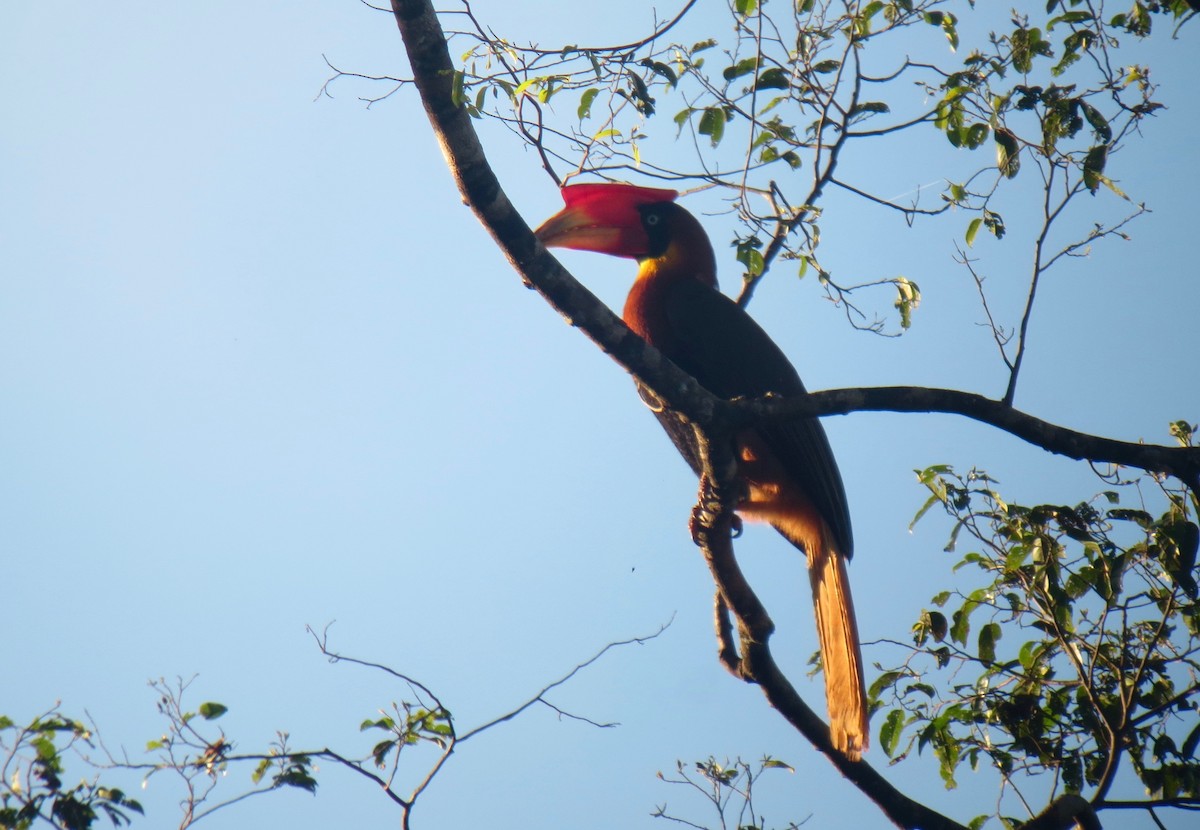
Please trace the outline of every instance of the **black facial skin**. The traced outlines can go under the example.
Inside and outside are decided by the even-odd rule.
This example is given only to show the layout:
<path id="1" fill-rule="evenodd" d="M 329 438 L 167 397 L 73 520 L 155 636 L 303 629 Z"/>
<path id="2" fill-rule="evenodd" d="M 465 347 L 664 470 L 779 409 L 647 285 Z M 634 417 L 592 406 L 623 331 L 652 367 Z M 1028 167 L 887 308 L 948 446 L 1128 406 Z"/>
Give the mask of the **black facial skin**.
<path id="1" fill-rule="evenodd" d="M 670 243 L 669 217 L 672 211 L 680 209 L 674 203 L 664 203 L 644 205 L 638 207 L 643 227 L 649 239 L 649 248 L 645 258 L 656 258 L 664 255 Z"/>

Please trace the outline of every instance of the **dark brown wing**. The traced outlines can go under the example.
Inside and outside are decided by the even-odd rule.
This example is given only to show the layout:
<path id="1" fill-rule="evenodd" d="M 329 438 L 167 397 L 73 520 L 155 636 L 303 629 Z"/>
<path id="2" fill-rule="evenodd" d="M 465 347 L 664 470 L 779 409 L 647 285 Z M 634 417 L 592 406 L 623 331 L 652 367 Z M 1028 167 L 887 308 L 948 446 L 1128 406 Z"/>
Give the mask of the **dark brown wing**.
<path id="1" fill-rule="evenodd" d="M 671 360 L 717 396 L 728 399 L 739 397 L 760 397 L 772 392 L 784 396 L 805 392 L 803 384 L 788 359 L 766 333 L 743 309 L 723 294 L 695 280 L 677 280 L 666 293 L 665 312 L 674 342 L 660 346 Z M 823 427 L 818 419 L 800 419 L 758 429 L 765 443 L 797 485 L 801 486 L 831 529 L 841 552 L 849 559 L 853 549 L 851 526 L 843 484 Z M 692 468 L 698 471 L 699 463 L 691 430 L 669 411 L 655 414 Z"/>

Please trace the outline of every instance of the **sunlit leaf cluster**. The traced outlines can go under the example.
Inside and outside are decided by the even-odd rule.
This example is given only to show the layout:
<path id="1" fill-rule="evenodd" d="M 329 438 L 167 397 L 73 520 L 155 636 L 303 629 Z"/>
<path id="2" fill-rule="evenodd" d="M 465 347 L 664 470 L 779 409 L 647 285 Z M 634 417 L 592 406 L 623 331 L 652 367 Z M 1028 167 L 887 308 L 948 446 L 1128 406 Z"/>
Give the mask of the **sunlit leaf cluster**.
<path id="1" fill-rule="evenodd" d="M 374 745 L 371 752 L 375 765 L 381 769 L 387 766 L 389 756 L 394 752 L 397 757 L 405 747 L 424 742 L 434 743 L 441 751 L 447 748 L 455 735 L 449 713 L 439 707 L 430 709 L 411 703 L 405 702 L 394 706 L 392 714 L 364 721 L 359 728 L 363 731 L 382 730 L 388 736 Z"/>
<path id="2" fill-rule="evenodd" d="M 962 767 L 995 769 L 1018 793 L 1040 775 L 1054 793 L 1082 793 L 1102 806 L 1120 768 L 1126 764 L 1140 780 L 1152 804 L 1200 798 L 1200 610 L 1195 560 L 1200 539 L 1194 496 L 1152 479 L 1112 480 L 1112 488 L 1081 504 L 1024 506 L 1006 501 L 993 480 L 977 469 L 963 475 L 939 465 L 918 473 L 931 494 L 917 519 L 932 507 L 942 507 L 953 521 L 947 552 L 961 553 L 956 566 L 963 586 L 938 593 L 913 627 L 913 647 L 902 663 L 883 673 L 873 684 L 881 748 L 894 758 L 914 751 L 934 755 L 947 787 L 954 787 Z M 1166 508 L 1153 514 L 1142 506 L 1158 499 Z"/>
<path id="3" fill-rule="evenodd" d="M 571 45 L 550 49 L 502 38 L 467 14 L 473 25 L 456 34 L 469 42 L 454 80 L 454 99 L 473 116 L 498 118 L 541 154 L 545 167 L 559 178 L 587 172 L 615 179 L 648 177 L 717 188 L 740 223 L 734 241 L 745 284 L 743 300 L 777 260 L 795 263 L 800 276 L 814 268 L 827 294 L 859 328 L 895 332 L 911 325 L 913 305 L 898 306 L 901 326 L 891 328 L 877 311 L 860 310 L 851 297 L 856 289 L 884 284 L 899 275 L 885 274 L 846 284 L 819 263 L 820 218 L 831 187 L 897 212 L 906 221 L 937 215 L 958 216 L 968 246 L 982 228 L 1000 240 L 1007 230 L 996 196 L 1006 186 L 1019 186 L 1022 168 L 1040 170 L 1037 187 L 1050 178 L 1066 197 L 1103 190 L 1127 199 L 1109 168 L 1113 151 L 1157 108 L 1148 67 L 1121 65 L 1116 54 L 1124 38 L 1150 36 L 1156 17 L 1173 24 L 1190 11 L 1187 2 L 1141 3 L 1115 16 L 1081 0 L 1054 0 L 1013 15 L 946 0 L 765 3 L 735 1 L 728 6 L 732 34 L 692 41 L 674 40 L 674 20 L 643 41 L 617 46 Z M 929 167 L 913 173 L 923 181 L 944 177 L 945 188 L 901 202 L 856 177 L 844 162 L 867 153 Z M 978 153 L 977 172 L 965 178 L 926 160 L 911 159 L 912 141 L 940 132 L 951 149 Z M 941 34 L 941 48 L 929 49 L 931 29 Z"/>
<path id="4" fill-rule="evenodd" d="M 44 825 L 69 830 L 89 830 L 102 818 L 107 820 L 99 826 L 109 825 L 119 827 L 130 823 L 130 814 L 143 812 L 142 805 L 117 788 L 101 785 L 98 779 L 86 779 L 70 785 L 64 782 L 68 762 L 74 757 L 77 744 L 91 746 L 91 731 L 83 722 L 65 716 L 56 708 L 34 718 L 29 724 L 18 724 L 8 717 L 0 715 L 0 825 L 3 830 L 19 830 Z"/>

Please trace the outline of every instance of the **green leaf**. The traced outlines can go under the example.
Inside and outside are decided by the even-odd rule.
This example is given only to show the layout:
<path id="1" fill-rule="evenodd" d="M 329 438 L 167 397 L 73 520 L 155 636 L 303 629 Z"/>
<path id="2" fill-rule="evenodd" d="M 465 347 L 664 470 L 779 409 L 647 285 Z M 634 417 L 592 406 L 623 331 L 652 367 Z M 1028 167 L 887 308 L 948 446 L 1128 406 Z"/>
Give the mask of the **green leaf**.
<path id="1" fill-rule="evenodd" d="M 542 79 L 537 77 L 533 77 L 527 79 L 519 84 L 514 90 L 513 94 L 514 98 L 518 98 L 526 92 L 529 88 L 542 81 Z"/>
<path id="2" fill-rule="evenodd" d="M 1028 641 L 1023 644 L 1018 653 L 1018 661 L 1028 674 L 1042 653 L 1041 643 L 1037 641 Z"/>
<path id="3" fill-rule="evenodd" d="M 854 106 L 850 113 L 851 117 L 864 114 L 884 114 L 890 112 L 890 108 L 886 103 L 882 102 L 870 101 L 872 102 L 862 102 Z"/>
<path id="4" fill-rule="evenodd" d="M 971 614 L 979 605 L 979 601 L 975 597 L 983 591 L 977 590 L 964 602 L 960 609 L 952 614 L 953 623 L 950 629 L 950 634 L 953 641 L 966 647 L 970 629 L 969 618 Z"/>
<path id="5" fill-rule="evenodd" d="M 632 102 L 639 112 L 645 115 L 652 115 L 655 111 L 655 99 L 650 96 L 648 87 L 643 79 L 633 70 L 626 70 L 626 75 L 631 87 L 631 92 L 627 95 L 622 89 L 617 92 L 627 98 Z"/>
<path id="6" fill-rule="evenodd" d="M 706 107 L 703 112 L 697 129 L 699 133 L 710 137 L 712 147 L 717 147 L 723 137 L 727 117 L 725 111 L 719 107 Z"/>
<path id="7" fill-rule="evenodd" d="M 906 687 L 903 692 L 904 695 L 919 693 L 932 700 L 937 694 L 936 689 L 932 685 L 925 683 L 913 683 Z"/>
<path id="8" fill-rule="evenodd" d="M 228 711 L 227 707 L 219 703 L 213 702 L 205 702 L 200 705 L 198 711 L 201 716 L 207 720 L 215 720 L 219 718 Z"/>
<path id="9" fill-rule="evenodd" d="M 1169 434 L 1183 447 L 1189 447 L 1193 446 L 1192 438 L 1198 429 L 1197 425 L 1194 425 L 1185 420 L 1173 421 L 1169 426 Z"/>
<path id="10" fill-rule="evenodd" d="M 57 756 L 58 752 L 57 748 L 52 740 L 44 736 L 40 736 L 30 742 L 35 749 L 39 761 L 45 762 L 54 760 Z"/>
<path id="11" fill-rule="evenodd" d="M 917 284 L 902 276 L 893 279 L 893 283 L 896 287 L 898 296 L 893 304 L 899 313 L 901 328 L 906 330 L 911 327 L 913 311 L 917 309 L 921 300 L 921 293 Z"/>
<path id="12" fill-rule="evenodd" d="M 956 51 L 959 44 L 959 39 L 956 27 L 957 19 L 954 15 L 948 12 L 933 11 L 922 14 L 924 21 L 929 24 L 941 28 L 946 37 L 952 51 Z"/>
<path id="13" fill-rule="evenodd" d="M 1106 165 L 1108 149 L 1107 145 L 1098 145 L 1089 149 L 1083 165 L 1083 179 L 1085 185 L 1094 196 L 1100 185 L 1104 181 L 1103 172 Z"/>
<path id="14" fill-rule="evenodd" d="M 1055 26 L 1059 23 L 1077 24 L 1089 22 L 1094 19 L 1092 13 L 1087 11 L 1074 11 L 1065 13 L 1048 21 L 1046 28 L 1047 32 L 1052 31 Z"/>
<path id="15" fill-rule="evenodd" d="M 937 611 L 927 611 L 929 622 L 929 630 L 931 634 L 936 642 L 942 642 L 945 638 L 948 632 L 948 623 L 945 615 Z"/>
<path id="16" fill-rule="evenodd" d="M 743 17 L 747 17 L 755 13 L 758 7 L 758 0 L 736 0 L 735 6 L 737 13 Z"/>
<path id="17" fill-rule="evenodd" d="M 1168 574 L 1191 599 L 1195 600 L 1198 594 L 1198 587 L 1194 576 L 1200 542 L 1200 529 L 1193 522 L 1185 520 L 1176 520 L 1162 526 L 1155 535 L 1160 545 L 1163 564 Z"/>
<path id="18" fill-rule="evenodd" d="M 738 255 L 738 260 L 745 264 L 748 277 L 757 277 L 763 273 L 765 266 L 765 262 L 762 253 L 755 249 L 749 249 Z"/>
<path id="19" fill-rule="evenodd" d="M 756 57 L 751 57 L 740 60 L 735 64 L 728 67 L 723 71 L 723 77 L 726 81 L 730 81 L 753 72 L 757 69 L 758 61 Z"/>
<path id="20" fill-rule="evenodd" d="M 385 768 L 387 761 L 387 756 L 397 745 L 397 741 L 389 739 L 377 743 L 373 748 L 371 753 L 377 768 Z"/>
<path id="21" fill-rule="evenodd" d="M 139 801 L 128 798 L 123 791 L 118 788 L 99 787 L 96 791 L 96 797 L 101 801 L 110 803 L 100 805 L 111 815 L 115 812 L 125 818 L 119 811 L 112 811 L 111 805 L 116 805 L 144 815 L 144 811 Z M 126 817 L 125 823 L 129 823 Z"/>
<path id="22" fill-rule="evenodd" d="M 884 8 L 884 3 L 880 0 L 874 0 L 866 6 L 860 14 L 861 18 L 865 21 L 868 21 Z"/>
<path id="23" fill-rule="evenodd" d="M 889 713 L 880 729 L 879 738 L 881 748 L 888 757 L 893 757 L 898 746 L 905 722 L 906 716 L 904 711 L 899 709 L 893 709 Z"/>
<path id="24" fill-rule="evenodd" d="M 1005 128 L 996 128 L 993 133 L 996 145 L 997 167 L 1004 176 L 1010 179 L 1014 178 L 1020 167 L 1019 151 L 1020 147 L 1015 134 Z"/>
<path id="25" fill-rule="evenodd" d="M 1129 199 L 1128 195 L 1108 177 L 1102 174 L 1094 174 L 1098 180 L 1100 184 L 1102 184 L 1116 195 L 1128 201 Z"/>
<path id="26" fill-rule="evenodd" d="M 973 246 L 976 235 L 978 230 L 983 223 L 983 216 L 974 218 L 969 224 L 965 236 L 965 241 L 969 247 Z"/>
<path id="27" fill-rule="evenodd" d="M 395 728 L 395 721 L 391 718 L 386 716 L 375 720 L 364 720 L 360 725 L 360 731 L 366 731 L 367 729 L 376 728 L 390 731 Z"/>
<path id="28" fill-rule="evenodd" d="M 908 676 L 905 672 L 897 671 L 889 671 L 883 673 L 873 681 L 868 690 L 868 697 L 871 699 L 877 699 L 883 691 L 892 686 L 900 679 Z"/>
<path id="29" fill-rule="evenodd" d="M 760 90 L 767 89 L 788 89 L 790 85 L 788 73 L 782 67 L 770 67 L 759 74 L 755 81 L 754 88 Z"/>
<path id="30" fill-rule="evenodd" d="M 998 240 L 1003 238 L 1006 231 L 1006 227 L 1001 216 L 985 208 L 984 213 L 984 222 L 985 226 Z"/>
<path id="31" fill-rule="evenodd" d="M 317 782 L 304 767 L 292 767 L 282 773 L 274 779 L 274 787 L 285 786 L 300 788 L 315 794 L 317 787 Z"/>
<path id="32" fill-rule="evenodd" d="M 1003 636 L 999 623 L 991 622 L 981 628 L 978 637 L 979 657 L 986 664 L 994 663 L 996 658 L 995 651 L 995 644 Z"/>
<path id="33" fill-rule="evenodd" d="M 968 149 L 976 149 L 984 143 L 990 134 L 990 128 L 987 124 L 981 123 L 976 123 L 966 128 L 962 143 Z"/>
<path id="34" fill-rule="evenodd" d="M 455 70 L 452 77 L 451 99 L 454 106 L 459 107 L 464 105 L 465 101 L 464 91 L 465 79 L 465 73 L 460 70 Z"/>
<path id="35" fill-rule="evenodd" d="M 1042 39 L 1040 28 L 1016 28 L 1008 38 L 1012 48 L 1012 61 L 1014 69 L 1021 74 L 1029 74 L 1032 70 L 1034 56 L 1049 56 L 1053 55 L 1050 43 Z"/>
<path id="36" fill-rule="evenodd" d="M 915 526 L 928 511 L 932 507 L 943 502 L 937 494 L 930 496 L 921 507 L 914 516 L 908 527 L 911 532 Z"/>
<path id="37" fill-rule="evenodd" d="M 1183 742 L 1180 752 L 1183 758 L 1187 759 L 1191 759 L 1195 757 L 1197 748 L 1200 747 L 1200 722 L 1188 735 Z"/>
<path id="38" fill-rule="evenodd" d="M 256 784 L 260 783 L 272 762 L 270 758 L 263 758 L 252 773 L 251 776 L 252 783 Z"/>
<path id="39" fill-rule="evenodd" d="M 591 107 L 599 93 L 599 89 L 595 88 L 589 88 L 583 93 L 577 112 L 580 122 L 591 115 Z"/>
<path id="40" fill-rule="evenodd" d="M 674 70 L 667 64 L 647 58 L 639 62 L 642 66 L 650 69 L 654 73 L 665 79 L 671 88 L 677 87 L 678 77 Z"/>

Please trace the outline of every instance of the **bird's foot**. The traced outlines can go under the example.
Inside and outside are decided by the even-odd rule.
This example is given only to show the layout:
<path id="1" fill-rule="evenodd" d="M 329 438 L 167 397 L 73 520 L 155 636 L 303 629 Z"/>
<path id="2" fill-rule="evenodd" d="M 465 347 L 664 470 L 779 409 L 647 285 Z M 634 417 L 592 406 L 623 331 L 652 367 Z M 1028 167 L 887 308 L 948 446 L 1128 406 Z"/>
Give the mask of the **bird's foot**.
<path id="1" fill-rule="evenodd" d="M 698 546 L 702 544 L 701 538 L 704 531 L 716 525 L 719 518 L 717 513 L 721 508 L 720 502 L 714 498 L 707 477 L 702 477 L 699 490 L 697 502 L 693 507 L 689 519 L 689 531 L 694 544 Z M 735 513 L 731 513 L 729 517 L 731 536 L 736 539 L 741 535 L 743 528 L 743 520 Z"/>

